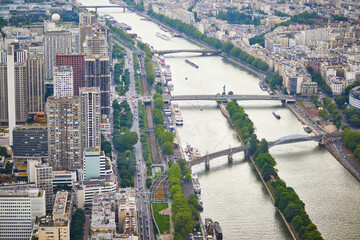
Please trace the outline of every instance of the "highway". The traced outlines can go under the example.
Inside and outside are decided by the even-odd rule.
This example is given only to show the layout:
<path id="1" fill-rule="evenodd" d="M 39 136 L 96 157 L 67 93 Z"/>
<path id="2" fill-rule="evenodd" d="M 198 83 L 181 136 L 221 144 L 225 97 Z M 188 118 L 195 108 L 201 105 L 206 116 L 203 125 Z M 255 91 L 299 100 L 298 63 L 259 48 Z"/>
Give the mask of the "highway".
<path id="1" fill-rule="evenodd" d="M 134 146 L 133 151 L 136 157 L 136 172 L 134 178 L 134 186 L 136 190 L 136 203 L 138 214 L 138 220 L 137 231 L 139 234 L 141 239 L 147 240 L 154 239 L 153 229 L 152 222 L 152 216 L 150 202 L 150 195 L 146 188 L 146 180 L 147 176 L 145 163 L 142 157 L 142 150 L 141 143 L 139 140 Z M 115 89 L 115 84 L 114 82 L 112 88 L 113 96 L 113 100 L 117 100 L 121 102 L 126 99 L 131 109 L 133 116 L 133 124 L 130 130 L 136 132 L 140 138 L 140 133 L 138 113 L 138 100 L 143 98 L 136 93 L 134 73 L 133 62 L 133 51 L 132 51 L 119 42 L 115 41 L 118 44 L 123 47 L 126 51 L 126 56 L 124 56 L 125 68 L 129 69 L 130 75 L 130 79 L 129 90 L 125 96 L 119 96 Z M 117 174 L 118 178 L 120 176 Z"/>

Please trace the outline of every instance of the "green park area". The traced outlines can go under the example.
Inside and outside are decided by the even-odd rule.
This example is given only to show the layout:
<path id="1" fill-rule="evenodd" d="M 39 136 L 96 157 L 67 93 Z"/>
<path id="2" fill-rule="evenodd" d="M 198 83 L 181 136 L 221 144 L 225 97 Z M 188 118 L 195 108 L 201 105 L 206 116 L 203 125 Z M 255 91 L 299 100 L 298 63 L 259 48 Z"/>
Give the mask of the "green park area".
<path id="1" fill-rule="evenodd" d="M 168 208 L 168 203 L 152 203 L 153 210 L 153 214 L 157 225 L 161 234 L 168 233 L 170 232 L 170 216 L 168 215 L 162 215 L 158 212 L 160 212 L 165 209 Z"/>

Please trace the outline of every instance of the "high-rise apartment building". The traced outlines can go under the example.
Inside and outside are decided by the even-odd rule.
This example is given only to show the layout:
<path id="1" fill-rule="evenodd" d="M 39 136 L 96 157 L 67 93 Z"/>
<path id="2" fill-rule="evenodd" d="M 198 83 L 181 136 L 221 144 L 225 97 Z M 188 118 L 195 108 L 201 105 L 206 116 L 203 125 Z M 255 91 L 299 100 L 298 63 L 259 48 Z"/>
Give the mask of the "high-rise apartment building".
<path id="1" fill-rule="evenodd" d="M 19 189 L 15 186 L 11 186 L 11 188 L 5 189 L 0 189 L 0 240 L 8 240 L 15 239 L 26 240 L 31 239 L 33 226 L 35 221 L 36 217 L 41 217 L 46 214 L 45 201 L 45 195 L 44 191 L 36 189 L 27 188 L 23 189 Z"/>
<path id="2" fill-rule="evenodd" d="M 54 71 L 53 75 L 54 81 L 54 96 L 59 97 L 69 97 L 73 96 L 73 70 L 71 66 L 54 66 Z"/>
<path id="3" fill-rule="evenodd" d="M 52 167 L 47 164 L 38 164 L 35 168 L 35 182 L 36 186 L 39 190 L 43 190 L 45 191 L 46 209 L 47 211 L 51 211 L 53 208 L 53 193 L 52 172 Z"/>
<path id="4" fill-rule="evenodd" d="M 101 114 L 110 115 L 110 79 L 109 60 L 108 56 L 95 55 L 91 56 L 85 56 L 85 87 L 99 87 L 101 94 Z"/>
<path id="5" fill-rule="evenodd" d="M 83 54 L 57 54 L 56 57 L 56 66 L 71 66 L 73 69 L 73 95 L 75 96 L 79 96 L 79 92 L 80 88 L 85 86 L 84 80 L 85 74 L 84 75 L 85 67 L 85 63 L 84 59 L 85 55 Z"/>
<path id="6" fill-rule="evenodd" d="M 28 111 L 27 98 L 27 65 L 26 67 L 27 52 L 19 49 L 19 44 L 7 44 L 6 50 L 0 51 L 0 125 L 9 126 L 9 144 L 12 145 L 12 132 L 17 123 L 25 123 L 27 118 Z"/>
<path id="7" fill-rule="evenodd" d="M 82 166 L 81 161 L 82 157 L 81 140 L 81 110 L 79 97 L 69 97 L 65 98 L 53 97 L 49 97 L 46 105 L 48 120 L 48 161 L 54 170 L 74 170 L 81 169 Z"/>
<path id="8" fill-rule="evenodd" d="M 65 31 L 49 31 L 44 34 L 44 60 L 45 78 L 48 79 L 53 78 L 53 68 L 55 65 L 55 58 L 57 54 L 66 53 L 71 53 L 72 51 L 72 37 L 71 32 Z"/>
<path id="9" fill-rule="evenodd" d="M 82 148 L 101 148 L 101 132 L 100 128 L 101 118 L 101 102 L 100 89 L 96 87 L 85 87 L 80 89 L 81 111 L 82 135 L 82 144 L 83 144 Z"/>
<path id="10" fill-rule="evenodd" d="M 27 101 L 28 107 L 28 112 L 33 114 L 41 112 L 44 112 L 45 102 L 45 91 L 44 70 L 44 66 L 43 55 L 37 55 L 29 56 L 27 62 L 27 89 L 28 103 Z"/>

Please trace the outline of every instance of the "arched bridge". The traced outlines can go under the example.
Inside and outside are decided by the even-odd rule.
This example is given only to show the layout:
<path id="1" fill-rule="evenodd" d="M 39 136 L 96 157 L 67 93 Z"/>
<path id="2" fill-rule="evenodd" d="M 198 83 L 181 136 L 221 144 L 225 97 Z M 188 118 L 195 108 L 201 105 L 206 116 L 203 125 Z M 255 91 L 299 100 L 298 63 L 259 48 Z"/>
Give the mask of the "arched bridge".
<path id="1" fill-rule="evenodd" d="M 326 144 L 328 140 L 341 138 L 341 133 L 335 133 L 333 134 L 325 134 L 313 136 L 299 134 L 286 136 L 273 141 L 268 142 L 268 147 L 270 148 L 279 145 L 289 144 L 294 143 L 312 141 L 316 141 L 322 144 Z M 231 148 L 231 147 L 226 149 L 211 153 L 201 157 L 191 160 L 188 164 L 191 166 L 199 164 L 205 162 L 205 167 L 207 168 L 211 167 L 209 161 L 218 157 L 228 155 L 228 160 L 232 162 L 232 154 L 244 151 L 247 152 L 250 146 L 248 143 L 247 145 L 238 147 Z"/>
<path id="2" fill-rule="evenodd" d="M 178 53 L 186 52 L 191 53 L 200 53 L 204 55 L 209 54 L 220 54 L 221 52 L 220 50 L 204 49 L 178 49 L 176 50 L 153 50 L 152 53 L 155 54 L 160 54 L 165 55 L 163 54 Z"/>
<path id="3" fill-rule="evenodd" d="M 166 102 L 173 101 L 178 101 L 199 100 L 209 100 L 222 101 L 241 100 L 277 100 L 289 102 L 294 102 L 295 100 L 292 96 L 288 96 L 286 95 L 282 96 L 274 95 L 247 95 L 243 94 L 245 95 L 164 95 L 162 99 Z"/>

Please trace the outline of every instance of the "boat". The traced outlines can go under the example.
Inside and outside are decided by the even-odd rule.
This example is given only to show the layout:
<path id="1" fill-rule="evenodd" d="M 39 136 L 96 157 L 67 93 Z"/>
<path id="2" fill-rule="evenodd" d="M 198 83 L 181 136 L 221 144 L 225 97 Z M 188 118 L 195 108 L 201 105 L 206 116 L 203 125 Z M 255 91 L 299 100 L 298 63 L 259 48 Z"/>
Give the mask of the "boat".
<path id="1" fill-rule="evenodd" d="M 182 115 L 179 107 L 178 104 L 173 104 L 174 116 L 176 125 L 183 125 L 183 117 Z"/>
<path id="2" fill-rule="evenodd" d="M 222 230 L 219 224 L 219 222 L 215 221 L 214 223 L 214 227 L 216 238 L 217 239 L 221 239 L 223 238 L 222 234 Z"/>
<path id="3" fill-rule="evenodd" d="M 198 158 L 202 157 L 201 156 L 201 154 L 197 148 L 193 148 L 193 151 L 192 152 L 195 159 Z"/>
<path id="4" fill-rule="evenodd" d="M 152 21 L 148 18 L 142 18 L 139 20 L 146 21 Z"/>
<path id="5" fill-rule="evenodd" d="M 265 82 L 264 81 L 260 81 L 259 84 L 260 88 L 264 91 L 267 91 L 267 86 Z"/>
<path id="6" fill-rule="evenodd" d="M 213 222 L 211 218 L 205 218 L 205 227 L 207 234 L 213 236 L 214 234 L 214 227 Z"/>
<path id="7" fill-rule="evenodd" d="M 124 30 L 132 30 L 131 26 L 128 25 L 124 23 L 120 22 L 119 24 L 118 22 L 119 27 L 123 29 Z"/>
<path id="8" fill-rule="evenodd" d="M 280 119 L 281 118 L 280 115 L 276 114 L 273 110 L 272 114 L 276 117 L 274 118 Z"/>
<path id="9" fill-rule="evenodd" d="M 198 177 L 196 174 L 192 174 L 192 184 L 194 189 L 194 193 L 199 194 L 201 193 L 201 189 Z"/>
<path id="10" fill-rule="evenodd" d="M 306 124 L 305 126 L 304 124 L 303 129 L 308 133 L 312 132 L 312 131 Z"/>
<path id="11" fill-rule="evenodd" d="M 162 30 L 166 32 L 169 32 L 172 31 L 164 27 L 161 27 L 161 31 Z"/>
<path id="12" fill-rule="evenodd" d="M 199 66 L 187 59 L 185 59 L 185 63 L 187 63 L 192 66 L 196 68 L 199 68 Z"/>
<path id="13" fill-rule="evenodd" d="M 171 40 L 169 39 L 171 38 L 166 35 L 159 32 L 156 32 L 156 36 L 164 40 Z"/>

